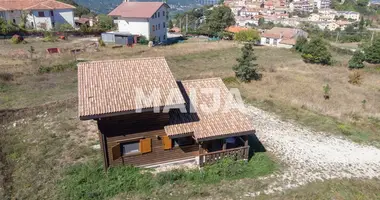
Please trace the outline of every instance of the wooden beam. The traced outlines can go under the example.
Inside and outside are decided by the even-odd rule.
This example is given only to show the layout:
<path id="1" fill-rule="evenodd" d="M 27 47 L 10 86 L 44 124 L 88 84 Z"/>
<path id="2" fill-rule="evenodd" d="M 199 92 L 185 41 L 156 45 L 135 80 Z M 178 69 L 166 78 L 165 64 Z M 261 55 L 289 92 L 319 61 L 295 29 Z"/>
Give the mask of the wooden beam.
<path id="1" fill-rule="evenodd" d="M 222 149 L 225 150 L 226 150 L 227 146 L 226 148 L 227 142 L 226 144 L 226 139 L 223 139 L 223 145 Z"/>
<path id="2" fill-rule="evenodd" d="M 248 141 L 248 135 L 245 135 L 244 138 L 245 142 L 245 146 L 249 146 Z"/>

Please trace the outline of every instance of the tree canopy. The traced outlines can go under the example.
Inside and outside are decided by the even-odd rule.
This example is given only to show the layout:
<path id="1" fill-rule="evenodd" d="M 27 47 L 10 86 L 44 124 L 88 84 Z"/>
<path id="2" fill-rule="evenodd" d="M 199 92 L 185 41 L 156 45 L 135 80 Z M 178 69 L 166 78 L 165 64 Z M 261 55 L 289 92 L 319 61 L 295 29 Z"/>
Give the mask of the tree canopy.
<path id="1" fill-rule="evenodd" d="M 364 50 L 365 52 L 365 59 L 367 62 L 375 64 L 379 64 L 380 62 L 380 39 L 375 39 L 377 40 L 374 40 L 372 45 L 368 47 Z"/>
<path id="2" fill-rule="evenodd" d="M 208 30 L 211 35 L 217 35 L 217 33 L 222 31 L 226 28 L 230 26 L 235 24 L 235 21 L 234 16 L 230 8 L 226 6 L 217 6 L 219 7 L 214 7 L 211 11 L 206 13 L 206 24 L 205 24 Z"/>
<path id="3" fill-rule="evenodd" d="M 331 54 L 328 50 L 324 41 L 319 37 L 314 37 L 305 45 L 304 46 L 302 52 L 302 56 L 305 62 L 312 63 L 317 63 L 325 65 L 331 65 L 332 63 L 332 58 Z"/>
<path id="4" fill-rule="evenodd" d="M 259 33 L 255 30 L 253 29 L 249 29 L 247 30 L 243 30 L 237 33 L 235 33 L 234 38 L 234 40 L 242 42 L 255 42 L 260 39 Z"/>
<path id="5" fill-rule="evenodd" d="M 359 68 L 363 68 L 364 66 L 363 62 L 365 59 L 365 55 L 359 50 L 357 50 L 349 61 L 348 64 L 350 66 L 347 66 L 351 69 Z"/>

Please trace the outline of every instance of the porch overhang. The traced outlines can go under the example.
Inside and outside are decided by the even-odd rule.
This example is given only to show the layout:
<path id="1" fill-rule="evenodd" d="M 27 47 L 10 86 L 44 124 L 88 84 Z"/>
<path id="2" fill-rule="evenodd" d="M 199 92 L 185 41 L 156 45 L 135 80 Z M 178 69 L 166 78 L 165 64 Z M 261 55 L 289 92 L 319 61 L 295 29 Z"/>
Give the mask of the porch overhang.
<path id="1" fill-rule="evenodd" d="M 196 140 L 199 142 L 201 142 L 213 140 L 222 139 L 230 137 L 235 137 L 247 135 L 251 135 L 255 134 L 256 131 L 254 130 L 250 130 L 252 131 L 246 131 L 233 133 L 225 134 L 216 135 L 207 137 L 200 138 L 195 135 Z"/>

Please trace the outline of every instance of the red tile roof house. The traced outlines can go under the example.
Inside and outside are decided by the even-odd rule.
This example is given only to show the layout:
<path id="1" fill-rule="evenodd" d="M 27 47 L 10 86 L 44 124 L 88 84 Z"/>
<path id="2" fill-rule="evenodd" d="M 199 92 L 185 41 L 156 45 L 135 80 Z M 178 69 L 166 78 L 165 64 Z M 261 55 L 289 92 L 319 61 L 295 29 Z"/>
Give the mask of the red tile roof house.
<path id="1" fill-rule="evenodd" d="M 164 42 L 167 40 L 167 29 L 168 11 L 169 7 L 166 3 L 160 2 L 131 2 L 125 1 L 112 11 L 108 15 L 113 17 L 115 24 L 117 24 L 119 32 L 129 33 L 133 35 L 138 35 L 145 36 L 149 40 L 151 40 L 157 43 Z"/>
<path id="2" fill-rule="evenodd" d="M 263 45 L 268 46 L 272 46 L 286 48 L 291 48 L 295 45 L 297 37 L 298 37 L 302 36 L 307 38 L 308 34 L 308 33 L 300 29 L 291 28 L 287 28 L 275 27 L 262 33 L 260 43 Z"/>
<path id="3" fill-rule="evenodd" d="M 111 166 L 120 165 L 131 165 L 145 167 L 149 167 L 180 162 L 193 162 L 202 166 L 227 156 L 234 156 L 238 159 L 248 159 L 249 150 L 248 137 L 254 135 L 255 131 L 250 120 L 237 106 L 238 104 L 220 78 L 214 78 L 180 81 L 176 81 L 171 72 L 165 58 L 140 58 L 124 60 L 115 60 L 86 62 L 78 64 L 78 76 L 79 116 L 81 120 L 96 120 L 99 128 L 99 137 L 104 161 L 105 169 Z M 217 93 L 209 93 L 216 89 Z"/>
<path id="4" fill-rule="evenodd" d="M 66 23 L 75 26 L 74 19 L 74 6 L 57 1 L 53 0 L 0 0 L 0 17 L 6 20 L 17 24 L 21 23 L 21 18 L 24 13 L 27 14 L 27 18 L 26 25 L 27 28 L 40 29 L 50 30 L 59 24 L 64 24 Z"/>

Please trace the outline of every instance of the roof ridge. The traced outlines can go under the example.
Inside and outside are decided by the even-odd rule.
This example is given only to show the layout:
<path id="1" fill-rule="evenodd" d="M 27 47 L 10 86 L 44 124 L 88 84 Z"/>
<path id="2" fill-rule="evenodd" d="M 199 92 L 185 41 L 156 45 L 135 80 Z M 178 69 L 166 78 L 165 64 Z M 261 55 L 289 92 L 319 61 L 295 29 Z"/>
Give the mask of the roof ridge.
<path id="1" fill-rule="evenodd" d="M 210 78 L 203 78 L 197 79 L 185 80 L 179 81 L 182 82 L 194 82 L 199 81 L 214 80 L 223 80 L 219 77 L 212 77 Z"/>
<path id="2" fill-rule="evenodd" d="M 94 63 L 109 62 L 121 61 L 138 60 L 147 60 L 160 59 L 164 59 L 166 61 L 165 57 L 161 56 L 163 57 L 140 57 L 124 59 L 119 59 L 103 60 L 97 60 L 82 62 L 78 63 L 78 65 Z"/>

